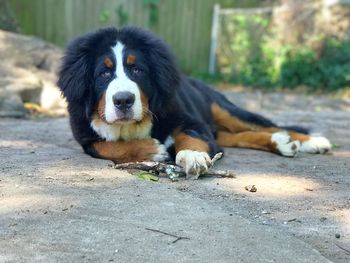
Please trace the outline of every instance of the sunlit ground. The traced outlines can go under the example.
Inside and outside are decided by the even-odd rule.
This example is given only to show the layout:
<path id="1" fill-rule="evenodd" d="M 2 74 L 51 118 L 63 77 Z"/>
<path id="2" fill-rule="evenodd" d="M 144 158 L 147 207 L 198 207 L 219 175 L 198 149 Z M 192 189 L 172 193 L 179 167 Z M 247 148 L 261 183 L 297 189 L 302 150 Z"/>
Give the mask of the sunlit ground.
<path id="1" fill-rule="evenodd" d="M 310 195 L 310 191 L 317 191 L 320 186 L 317 182 L 311 179 L 300 178 L 296 177 L 288 176 L 280 176 L 276 174 L 267 175 L 264 174 L 260 175 L 250 175 L 246 177 L 239 177 L 234 180 L 226 181 L 220 184 L 225 190 L 229 190 L 236 193 L 242 193 L 246 194 L 245 186 L 250 185 L 254 185 L 257 187 L 257 191 L 254 195 L 254 198 L 271 199 L 286 199 L 292 197 L 302 197 L 306 195 Z"/>

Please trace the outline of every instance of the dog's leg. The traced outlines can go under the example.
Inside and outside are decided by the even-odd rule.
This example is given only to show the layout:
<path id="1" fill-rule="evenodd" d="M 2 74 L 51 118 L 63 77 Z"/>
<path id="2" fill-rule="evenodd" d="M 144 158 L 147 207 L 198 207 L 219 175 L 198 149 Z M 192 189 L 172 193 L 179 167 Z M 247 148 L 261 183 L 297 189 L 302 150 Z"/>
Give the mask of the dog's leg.
<path id="1" fill-rule="evenodd" d="M 224 142 L 228 136 L 230 138 L 228 141 L 235 142 L 230 147 L 238 147 L 260 149 L 264 150 L 273 151 L 270 146 L 266 146 L 266 143 L 262 142 L 251 144 L 249 141 L 248 143 L 244 141 L 240 142 L 235 139 L 231 139 L 231 133 L 232 135 L 239 134 L 241 135 L 233 138 L 241 138 L 243 132 L 247 132 L 249 131 L 254 132 L 255 136 L 260 132 L 274 134 L 278 134 L 284 131 L 278 127 L 264 127 L 257 125 L 253 123 L 248 123 L 243 121 L 236 117 L 231 115 L 227 110 L 222 108 L 216 104 L 213 104 L 212 109 L 213 118 L 215 123 L 220 131 L 225 131 L 229 134 L 225 135 L 221 135 L 225 138 L 223 140 Z M 291 131 L 287 131 L 290 141 L 300 141 L 300 151 L 310 153 L 324 153 L 328 152 L 331 148 L 331 144 L 325 137 L 313 136 L 296 132 Z M 275 138 L 279 138 L 283 141 L 286 136 L 275 135 Z M 262 136 L 267 138 L 265 142 L 271 141 L 268 139 L 269 135 L 267 134 Z M 238 146 L 239 142 L 242 145 L 249 145 L 251 146 Z M 286 154 L 280 153 L 284 156 Z M 220 144 L 218 145 L 225 146 L 224 145 Z"/>
<path id="2" fill-rule="evenodd" d="M 312 136 L 294 132 L 288 132 L 292 140 L 296 140 L 300 141 L 301 145 L 300 150 L 302 152 L 318 154 L 317 153 L 323 154 L 326 153 L 331 150 L 331 144 L 327 138 L 319 136 Z"/>
<path id="3" fill-rule="evenodd" d="M 277 153 L 283 156 L 294 157 L 298 151 L 300 147 L 300 142 L 292 139 L 286 131 L 280 131 L 273 133 L 268 132 L 252 131 L 237 133 L 236 134 L 227 132 L 220 131 L 217 135 L 217 142 L 220 146 L 227 147 L 235 147 L 257 149 Z"/>
<path id="4" fill-rule="evenodd" d="M 288 131 L 289 137 L 290 135 L 291 140 L 300 142 L 301 146 L 299 150 L 301 152 L 312 153 L 316 154 L 318 153 L 322 154 L 326 153 L 331 150 L 331 144 L 327 138 L 320 136 L 314 136 L 306 134 L 304 134 L 292 131 Z M 264 131 L 273 133 L 281 131 L 281 129 L 273 127 L 269 128 L 262 128 L 258 131 Z"/>
<path id="5" fill-rule="evenodd" d="M 161 145 L 157 140 L 153 139 L 144 139 L 142 140 L 121 141 L 111 142 L 99 141 L 91 144 L 91 145 L 84 147 L 85 151 L 92 156 L 98 158 L 104 159 L 111 160 L 116 163 L 132 162 L 141 161 L 164 161 L 169 157 L 164 145 Z"/>
<path id="6" fill-rule="evenodd" d="M 174 136 L 174 143 L 176 154 L 176 164 L 183 167 L 186 173 L 188 179 L 198 179 L 199 175 L 205 173 L 211 165 L 211 159 L 209 155 L 209 144 L 203 139 L 195 137 L 189 135 L 184 132 L 177 132 Z"/>
<path id="7" fill-rule="evenodd" d="M 238 118 L 230 114 L 227 110 L 222 108 L 216 104 L 213 104 L 212 111 L 214 121 L 217 126 L 219 131 L 217 134 L 217 142 L 220 146 L 227 147 L 235 147 L 256 149 L 278 153 L 284 156 L 293 157 L 298 151 L 300 146 L 300 142 L 291 139 L 288 133 L 282 131 L 276 127 L 262 127 L 253 123 L 244 122 Z"/>
<path id="8" fill-rule="evenodd" d="M 241 120 L 237 117 L 231 115 L 227 110 L 222 108 L 218 105 L 214 103 L 211 108 L 214 123 L 216 124 L 219 130 L 229 131 L 229 132 L 233 133 L 237 133 L 247 131 L 251 131 L 255 130 L 258 126 L 253 124 L 248 123 Z"/>

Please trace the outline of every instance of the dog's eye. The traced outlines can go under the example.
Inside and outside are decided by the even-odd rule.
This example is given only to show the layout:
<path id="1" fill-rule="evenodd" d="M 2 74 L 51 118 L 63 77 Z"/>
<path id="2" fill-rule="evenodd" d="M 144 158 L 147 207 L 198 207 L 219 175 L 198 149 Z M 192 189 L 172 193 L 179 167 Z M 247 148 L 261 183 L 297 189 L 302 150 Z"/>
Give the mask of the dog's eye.
<path id="1" fill-rule="evenodd" d="M 131 69 L 131 72 L 136 75 L 140 74 L 142 71 L 141 69 L 135 66 L 134 65 Z"/>
<path id="2" fill-rule="evenodd" d="M 105 71 L 101 73 L 100 76 L 106 78 L 110 78 L 112 74 L 110 71 Z"/>

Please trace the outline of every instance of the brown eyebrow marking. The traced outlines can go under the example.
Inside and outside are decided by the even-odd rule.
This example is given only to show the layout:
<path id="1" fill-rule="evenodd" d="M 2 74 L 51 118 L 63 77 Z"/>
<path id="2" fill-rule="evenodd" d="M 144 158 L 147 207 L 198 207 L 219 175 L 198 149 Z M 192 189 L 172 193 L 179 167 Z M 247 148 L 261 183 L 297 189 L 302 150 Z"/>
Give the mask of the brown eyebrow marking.
<path id="1" fill-rule="evenodd" d="M 108 68 L 112 68 L 113 67 L 113 63 L 111 59 L 108 57 L 106 59 L 105 57 L 104 63 Z"/>
<path id="2" fill-rule="evenodd" d="M 127 60 L 127 64 L 130 65 L 135 64 L 136 58 L 136 56 L 132 55 L 128 55 Z"/>

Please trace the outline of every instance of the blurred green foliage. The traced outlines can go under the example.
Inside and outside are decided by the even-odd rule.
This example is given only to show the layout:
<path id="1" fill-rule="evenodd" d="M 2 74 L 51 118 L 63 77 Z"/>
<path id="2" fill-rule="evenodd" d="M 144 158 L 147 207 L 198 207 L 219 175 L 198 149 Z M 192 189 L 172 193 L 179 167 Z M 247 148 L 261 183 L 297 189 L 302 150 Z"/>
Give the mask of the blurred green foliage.
<path id="1" fill-rule="evenodd" d="M 160 0 L 143 0 L 144 4 L 149 7 L 149 24 L 150 28 L 154 28 L 158 23 L 159 17 L 159 6 Z"/>
<path id="2" fill-rule="evenodd" d="M 158 7 L 159 7 L 160 0 L 143 0 L 143 4 L 149 9 L 149 26 L 150 28 L 154 28 L 158 24 L 159 16 L 159 11 Z M 127 25 L 129 21 L 129 15 L 125 9 L 123 4 L 121 4 L 115 8 L 115 12 L 118 19 L 119 25 L 122 26 Z M 111 14 L 109 10 L 105 8 L 100 9 L 99 17 L 99 21 L 101 24 L 105 24 L 111 21 Z"/>
<path id="3" fill-rule="evenodd" d="M 315 50 L 307 46 L 286 52 L 283 63 L 281 67 L 281 76 L 280 81 L 282 86 L 291 88 L 296 86 L 305 85 L 313 88 L 317 88 L 333 90 L 350 86 L 350 41 L 341 41 L 335 38 L 326 38 L 324 40 L 322 53 L 319 55 L 316 54 Z"/>
<path id="4" fill-rule="evenodd" d="M 100 10 L 99 18 L 99 22 L 102 23 L 106 23 L 110 21 L 110 11 L 108 9 L 104 8 Z"/>
<path id="5" fill-rule="evenodd" d="M 3 30 L 15 32 L 20 32 L 20 29 L 16 17 L 11 8 L 9 0 L 0 0 L 0 29 Z"/>
<path id="6" fill-rule="evenodd" d="M 232 55 L 230 60 L 226 58 L 228 53 L 219 55 L 219 65 L 220 71 L 219 75 L 211 78 L 212 80 L 221 79 L 233 83 L 257 87 L 273 88 L 280 87 L 292 89 L 300 86 L 304 86 L 311 90 L 328 90 L 330 91 L 350 86 L 350 40 L 340 40 L 335 37 L 317 36 L 313 36 L 314 41 L 310 41 L 293 46 L 289 45 L 283 45 L 273 33 L 266 33 L 270 24 L 269 17 L 255 16 L 246 16 L 242 15 L 229 18 L 232 24 L 234 29 L 233 37 L 229 37 L 229 49 Z M 316 41 L 319 45 L 314 45 Z"/>
<path id="7" fill-rule="evenodd" d="M 125 9 L 124 10 L 124 6 L 122 4 L 118 6 L 115 11 L 116 11 L 117 16 L 119 20 L 119 25 L 122 26 L 127 25 L 129 20 L 129 16 Z"/>

